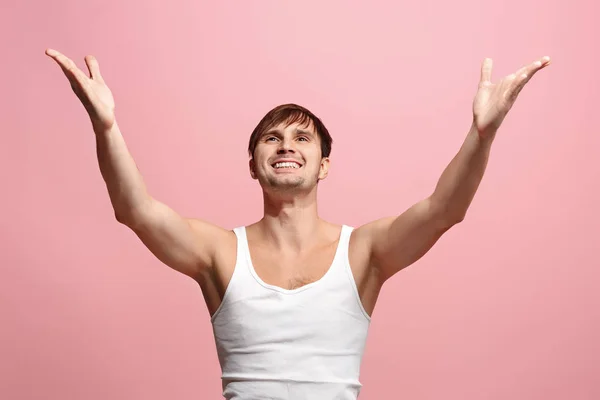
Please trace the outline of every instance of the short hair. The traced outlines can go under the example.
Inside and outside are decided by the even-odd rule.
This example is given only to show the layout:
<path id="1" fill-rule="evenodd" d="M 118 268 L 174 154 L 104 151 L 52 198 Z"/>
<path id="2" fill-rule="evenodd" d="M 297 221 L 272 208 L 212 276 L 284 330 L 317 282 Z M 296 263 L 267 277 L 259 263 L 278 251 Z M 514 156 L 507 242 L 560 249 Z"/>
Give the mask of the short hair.
<path id="1" fill-rule="evenodd" d="M 284 122 L 288 124 L 298 123 L 307 126 L 312 123 L 320 139 L 322 157 L 329 157 L 332 145 L 332 139 L 327 129 L 321 120 L 309 110 L 299 105 L 290 103 L 277 106 L 268 112 L 261 120 L 255 128 L 250 136 L 248 148 L 249 156 L 253 158 L 255 149 L 259 138 L 263 133 L 277 125 Z"/>

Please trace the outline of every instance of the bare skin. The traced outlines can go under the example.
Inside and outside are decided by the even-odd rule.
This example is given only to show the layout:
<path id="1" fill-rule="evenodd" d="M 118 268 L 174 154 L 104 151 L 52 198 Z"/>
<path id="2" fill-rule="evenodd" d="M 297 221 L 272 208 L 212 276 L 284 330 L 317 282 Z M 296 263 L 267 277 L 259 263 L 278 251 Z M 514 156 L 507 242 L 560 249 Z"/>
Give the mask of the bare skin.
<path id="1" fill-rule="evenodd" d="M 492 60 L 483 60 L 478 88 L 473 103 L 473 120 L 463 145 L 443 172 L 433 193 L 399 215 L 382 218 L 356 228 L 351 235 L 349 254 L 350 263 L 363 305 L 368 313 L 372 315 L 381 286 L 398 272 L 420 259 L 449 229 L 463 220 L 485 172 L 492 143 L 502 123 L 523 88 L 533 75 L 550 64 L 549 57 L 544 57 L 523 67 L 494 84 L 491 80 Z M 236 261 L 236 238 L 233 232 L 201 219 L 185 218 L 150 195 L 128 150 L 115 118 L 115 103 L 110 90 L 102 78 L 97 60 L 91 56 L 84 57 L 89 74 L 83 73 L 74 62 L 57 51 L 49 49 L 45 52 L 60 66 L 90 118 L 96 138 L 98 161 L 118 221 L 130 228 L 156 257 L 168 266 L 195 279 L 200 284 L 210 315 L 218 308 L 231 278 Z M 264 217 L 246 228 L 252 262 L 260 278 L 267 283 L 289 289 L 297 288 L 320 279 L 325 274 L 333 259 L 341 228 L 320 218 L 317 209 L 317 191 L 319 182 L 327 178 L 331 160 L 321 155 L 319 138 L 312 125 L 281 124 L 262 136 L 249 163 L 250 174 L 262 186 L 264 202 Z M 295 162 L 299 168 L 274 168 L 277 161 Z"/>

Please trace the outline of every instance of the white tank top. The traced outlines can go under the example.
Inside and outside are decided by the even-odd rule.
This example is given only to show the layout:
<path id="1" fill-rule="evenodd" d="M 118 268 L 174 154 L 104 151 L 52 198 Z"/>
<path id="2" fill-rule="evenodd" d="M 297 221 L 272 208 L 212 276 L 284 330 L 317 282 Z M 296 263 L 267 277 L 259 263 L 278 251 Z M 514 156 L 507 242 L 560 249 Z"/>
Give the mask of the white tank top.
<path id="1" fill-rule="evenodd" d="M 227 399 L 243 400 L 256 399 L 312 399 L 316 400 L 337 399 L 343 400 L 356 399 L 362 386 L 359 380 L 359 371 L 371 318 L 363 308 L 348 260 L 348 247 L 352 228 L 344 224 L 332 264 L 321 279 L 293 290 L 289 290 L 265 283 L 257 274 L 252 265 L 245 227 L 234 228 L 237 239 L 237 259 L 234 271 L 221 304 L 211 318 L 218 356 L 222 371 L 223 396 Z"/>

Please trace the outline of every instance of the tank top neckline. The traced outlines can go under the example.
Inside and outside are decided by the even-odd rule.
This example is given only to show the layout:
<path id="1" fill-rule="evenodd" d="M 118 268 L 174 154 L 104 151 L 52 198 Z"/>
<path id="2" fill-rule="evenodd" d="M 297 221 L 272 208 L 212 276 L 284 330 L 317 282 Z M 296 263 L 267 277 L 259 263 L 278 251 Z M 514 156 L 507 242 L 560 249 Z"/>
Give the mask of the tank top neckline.
<path id="1" fill-rule="evenodd" d="M 275 285 L 267 283 L 259 276 L 254 267 L 252 260 L 245 226 L 240 227 L 243 233 L 243 250 L 249 271 L 253 277 L 259 284 L 267 289 L 279 292 L 283 294 L 291 295 L 302 292 L 316 286 L 322 282 L 332 273 L 342 254 L 342 250 L 345 244 L 347 233 L 350 227 L 346 225 L 342 225 L 333 259 L 324 275 L 317 280 L 294 289 L 288 289 Z"/>

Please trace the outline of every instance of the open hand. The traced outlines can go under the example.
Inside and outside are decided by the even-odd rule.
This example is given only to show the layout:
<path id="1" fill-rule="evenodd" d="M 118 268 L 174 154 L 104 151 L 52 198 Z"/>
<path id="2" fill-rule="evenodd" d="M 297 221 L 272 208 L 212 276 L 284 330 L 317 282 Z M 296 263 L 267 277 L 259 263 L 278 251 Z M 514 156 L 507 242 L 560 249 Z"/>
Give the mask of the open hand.
<path id="1" fill-rule="evenodd" d="M 492 60 L 487 58 L 483 61 L 481 69 L 481 76 L 477 93 L 473 103 L 473 109 L 474 125 L 481 137 L 493 136 L 497 131 L 508 112 L 512 107 L 518 95 L 526 84 L 533 76 L 537 72 L 550 64 L 550 58 L 546 56 L 528 65 L 521 68 L 514 73 L 505 77 L 497 83 L 491 83 L 492 65 Z"/>
<path id="2" fill-rule="evenodd" d="M 73 61 L 54 49 L 47 49 L 45 53 L 57 62 L 63 71 L 70 83 L 73 90 L 85 108 L 89 115 L 95 132 L 100 132 L 108 130 L 115 124 L 115 102 L 112 94 L 102 78 L 97 60 L 92 56 L 86 56 L 85 61 L 89 71 L 89 77 L 80 70 Z"/>

